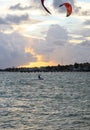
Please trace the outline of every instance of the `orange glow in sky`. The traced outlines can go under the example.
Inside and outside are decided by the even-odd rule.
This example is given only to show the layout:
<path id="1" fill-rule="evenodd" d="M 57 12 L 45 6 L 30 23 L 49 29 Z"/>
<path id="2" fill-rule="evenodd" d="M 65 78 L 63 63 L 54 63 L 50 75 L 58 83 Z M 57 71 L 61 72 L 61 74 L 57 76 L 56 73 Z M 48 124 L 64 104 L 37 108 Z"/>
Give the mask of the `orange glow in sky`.
<path id="1" fill-rule="evenodd" d="M 19 66 L 20 67 L 27 67 L 25 68 L 32 67 L 41 67 L 50 65 L 51 66 L 55 65 L 57 64 L 53 61 L 51 61 L 47 62 L 43 61 L 43 57 L 44 56 L 35 54 L 34 50 L 30 48 L 27 48 L 26 46 L 25 51 L 26 53 L 30 53 L 31 54 L 38 59 L 36 60 L 38 61 L 33 62 L 29 62 L 29 64 L 27 64 Z"/>

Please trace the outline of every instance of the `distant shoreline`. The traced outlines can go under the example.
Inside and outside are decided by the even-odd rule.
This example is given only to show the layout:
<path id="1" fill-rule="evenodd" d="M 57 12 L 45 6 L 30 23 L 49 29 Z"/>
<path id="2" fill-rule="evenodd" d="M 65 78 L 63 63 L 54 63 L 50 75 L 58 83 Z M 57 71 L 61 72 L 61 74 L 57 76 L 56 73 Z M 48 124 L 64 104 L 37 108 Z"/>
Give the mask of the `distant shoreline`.
<path id="1" fill-rule="evenodd" d="M 39 67 L 27 68 L 23 67 L 25 68 L 21 67 L 21 68 L 14 67 L 2 69 L 0 69 L 0 72 L 90 72 L 90 63 L 75 63 L 74 65 L 70 64 L 71 65 L 59 65 L 59 64 L 56 66 L 51 66 Z"/>

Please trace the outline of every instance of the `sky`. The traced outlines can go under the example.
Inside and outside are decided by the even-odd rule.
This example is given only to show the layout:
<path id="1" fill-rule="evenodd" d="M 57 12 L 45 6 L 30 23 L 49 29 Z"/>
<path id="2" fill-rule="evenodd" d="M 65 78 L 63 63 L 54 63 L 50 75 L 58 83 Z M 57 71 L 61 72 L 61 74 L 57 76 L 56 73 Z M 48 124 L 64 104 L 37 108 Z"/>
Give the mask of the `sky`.
<path id="1" fill-rule="evenodd" d="M 90 0 L 45 0 L 45 5 L 51 13 L 51 15 L 45 11 L 41 4 L 41 0 L 0 0 L 0 68 L 17 67 L 36 67 L 45 66 L 58 65 L 58 64 L 62 65 L 78 63 L 82 63 L 89 62 L 90 64 Z M 69 17 L 65 17 L 67 12 L 65 7 L 59 7 L 59 5 L 64 3 L 64 2 L 68 2 L 72 5 L 72 9 L 73 9 L 72 13 Z"/>

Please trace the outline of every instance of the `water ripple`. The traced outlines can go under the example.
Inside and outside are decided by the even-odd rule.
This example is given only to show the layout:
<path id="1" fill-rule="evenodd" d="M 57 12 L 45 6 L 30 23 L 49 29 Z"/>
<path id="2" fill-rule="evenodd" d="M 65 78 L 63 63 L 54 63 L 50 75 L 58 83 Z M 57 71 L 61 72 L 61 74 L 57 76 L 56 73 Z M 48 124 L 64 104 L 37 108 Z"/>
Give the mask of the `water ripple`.
<path id="1" fill-rule="evenodd" d="M 62 72 L 64 73 L 41 73 L 42 77 L 43 76 L 44 80 L 38 80 L 37 75 L 39 74 L 37 73 L 0 73 L 0 130 L 86 130 L 90 130 L 90 73 L 79 73 L 74 72 L 70 73 Z"/>

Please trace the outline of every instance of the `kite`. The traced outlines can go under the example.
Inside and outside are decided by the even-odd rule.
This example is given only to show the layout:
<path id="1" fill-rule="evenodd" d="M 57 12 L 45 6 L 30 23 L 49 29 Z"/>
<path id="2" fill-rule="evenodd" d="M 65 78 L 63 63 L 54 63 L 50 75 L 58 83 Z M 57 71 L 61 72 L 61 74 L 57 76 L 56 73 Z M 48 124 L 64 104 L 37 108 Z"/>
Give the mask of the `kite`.
<path id="1" fill-rule="evenodd" d="M 66 17 L 70 16 L 72 12 L 72 8 L 71 4 L 66 2 L 66 3 L 61 4 L 59 7 L 64 6 L 65 6 L 67 10 L 67 14 Z M 44 2 L 46 0 L 41 0 L 41 3 L 45 10 L 50 14 L 52 13 L 45 7 Z"/>
<path id="2" fill-rule="evenodd" d="M 46 0 L 41 0 L 42 5 L 46 11 L 50 14 L 52 13 L 45 7 L 44 2 Z"/>
<path id="3" fill-rule="evenodd" d="M 65 6 L 67 10 L 67 14 L 66 17 L 70 16 L 70 15 L 72 12 L 72 8 L 71 4 L 67 3 L 64 3 L 59 6 L 60 7 L 64 5 Z"/>

